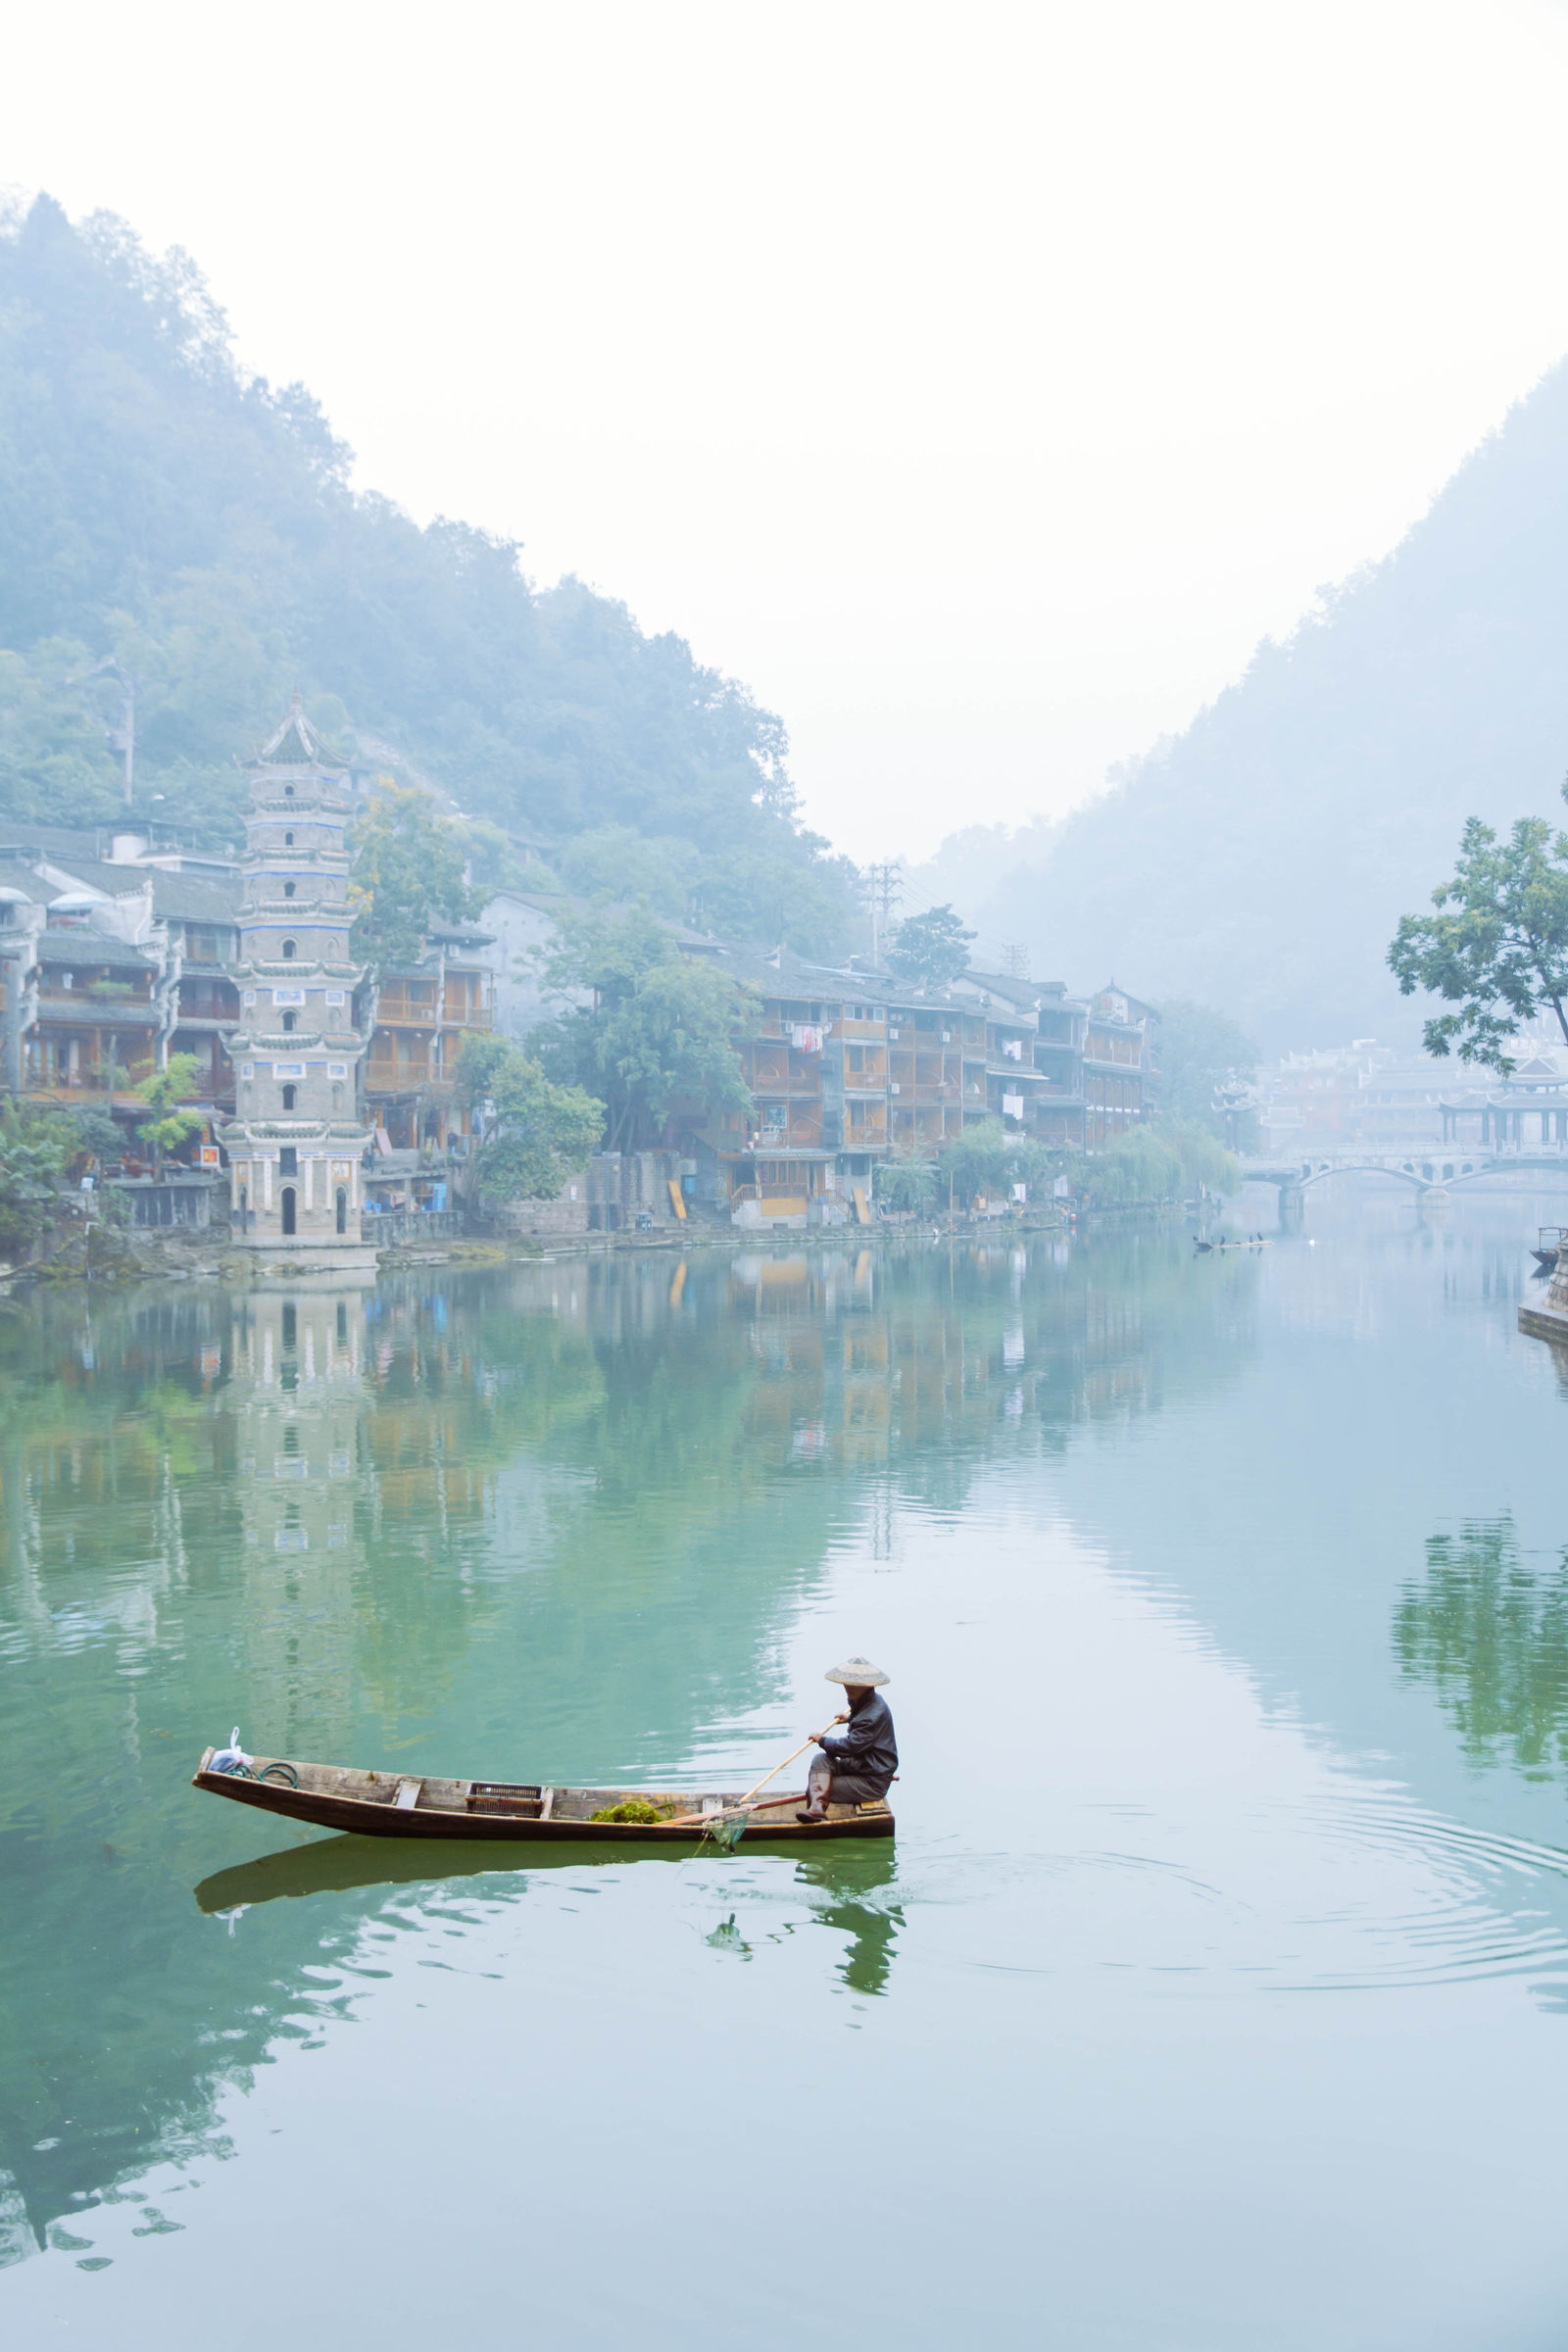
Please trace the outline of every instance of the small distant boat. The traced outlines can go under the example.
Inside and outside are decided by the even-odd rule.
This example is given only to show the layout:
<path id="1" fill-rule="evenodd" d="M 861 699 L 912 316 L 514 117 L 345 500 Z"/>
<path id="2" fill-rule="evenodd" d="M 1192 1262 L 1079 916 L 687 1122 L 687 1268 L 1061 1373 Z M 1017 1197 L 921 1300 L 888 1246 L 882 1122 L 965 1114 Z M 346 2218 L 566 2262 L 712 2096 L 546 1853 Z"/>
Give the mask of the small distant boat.
<path id="1" fill-rule="evenodd" d="M 1541 1227 L 1538 1232 L 1538 1244 L 1532 1250 L 1540 1273 L 1546 1274 L 1555 1271 L 1561 1250 L 1568 1244 L 1568 1228 L 1558 1225 Z"/>
<path id="2" fill-rule="evenodd" d="M 246 1772 L 215 1772 L 209 1768 L 218 1749 L 206 1749 L 192 1786 L 237 1802 L 330 1829 L 374 1836 L 464 1840 L 694 1843 L 703 1834 L 703 1821 L 738 1804 L 742 1793 L 513 1784 L 434 1778 L 279 1759 L 250 1758 Z M 805 1790 L 761 1800 L 750 1809 L 746 1838 L 802 1841 L 893 1836 L 894 1816 L 884 1799 L 862 1805 L 830 1805 L 822 1823 L 800 1823 L 794 1813 L 807 1802 Z M 658 1810 L 664 1818 L 611 1821 L 593 1817 L 620 1807 Z"/>

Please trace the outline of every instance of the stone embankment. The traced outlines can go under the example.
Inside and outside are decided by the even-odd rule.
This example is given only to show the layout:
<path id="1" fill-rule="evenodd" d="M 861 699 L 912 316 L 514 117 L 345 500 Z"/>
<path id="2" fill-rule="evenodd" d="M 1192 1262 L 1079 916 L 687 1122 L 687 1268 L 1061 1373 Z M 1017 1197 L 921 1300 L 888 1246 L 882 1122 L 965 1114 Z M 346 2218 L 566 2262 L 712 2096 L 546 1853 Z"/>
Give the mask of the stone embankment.
<path id="1" fill-rule="evenodd" d="M 377 1252 L 382 1268 L 434 1264 L 494 1265 L 563 1254 L 617 1254 L 625 1251 L 773 1249 L 785 1250 L 835 1244 L 843 1247 L 1016 1236 L 1062 1231 L 1062 1219 L 1054 1207 L 1002 1217 L 914 1218 L 811 1230 L 757 1230 L 707 1220 L 612 1232 L 541 1233 L 411 1239 Z M 259 1265 L 250 1251 L 232 1246 L 226 1228 L 145 1228 L 104 1218 L 72 1218 L 41 1239 L 24 1263 L 0 1263 L 0 1296 L 16 1298 L 34 1285 L 122 1286 L 157 1280 L 216 1281 L 233 1287 L 276 1280 L 285 1268 Z"/>

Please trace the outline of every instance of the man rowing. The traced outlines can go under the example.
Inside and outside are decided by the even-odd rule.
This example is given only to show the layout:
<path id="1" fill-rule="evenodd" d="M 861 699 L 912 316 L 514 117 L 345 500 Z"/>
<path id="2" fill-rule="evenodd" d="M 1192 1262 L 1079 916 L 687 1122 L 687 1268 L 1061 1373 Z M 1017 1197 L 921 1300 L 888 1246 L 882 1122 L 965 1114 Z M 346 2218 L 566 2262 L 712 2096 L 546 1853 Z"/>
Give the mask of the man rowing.
<path id="1" fill-rule="evenodd" d="M 892 1715 L 878 1689 L 890 1678 L 862 1656 L 856 1656 L 828 1671 L 824 1679 L 844 1687 L 849 1704 L 834 1720 L 850 1728 L 839 1736 L 814 1735 L 821 1752 L 809 1766 L 807 1806 L 796 1814 L 801 1823 L 824 1822 L 829 1803 L 853 1805 L 882 1799 L 897 1772 L 899 1763 Z"/>

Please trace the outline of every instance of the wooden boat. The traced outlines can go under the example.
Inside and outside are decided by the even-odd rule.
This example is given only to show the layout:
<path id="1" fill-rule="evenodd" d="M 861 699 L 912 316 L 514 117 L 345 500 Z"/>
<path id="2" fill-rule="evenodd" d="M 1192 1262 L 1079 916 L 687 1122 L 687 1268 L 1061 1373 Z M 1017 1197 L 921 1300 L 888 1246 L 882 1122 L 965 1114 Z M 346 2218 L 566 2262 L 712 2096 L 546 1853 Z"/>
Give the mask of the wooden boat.
<path id="1" fill-rule="evenodd" d="M 1568 1230 L 1560 1226 L 1542 1226 L 1538 1232 L 1538 1244 L 1531 1251 L 1536 1260 L 1539 1273 L 1545 1274 L 1553 1272 L 1557 1266 L 1559 1254 L 1568 1237 Z"/>
<path id="2" fill-rule="evenodd" d="M 703 1835 L 701 1821 L 737 1803 L 742 1793 L 514 1784 L 435 1778 L 257 1757 L 246 1775 L 209 1770 L 216 1749 L 209 1746 L 193 1779 L 193 1787 L 284 1817 L 341 1831 L 383 1837 L 463 1840 L 693 1843 Z M 893 1835 L 894 1815 L 884 1800 L 862 1805 L 831 1805 L 819 1825 L 796 1820 L 806 1792 L 761 1799 L 752 1810 L 745 1840 L 817 1841 Z M 636 1799 L 669 1809 L 669 1818 L 656 1823 L 596 1821 L 595 1814 Z"/>

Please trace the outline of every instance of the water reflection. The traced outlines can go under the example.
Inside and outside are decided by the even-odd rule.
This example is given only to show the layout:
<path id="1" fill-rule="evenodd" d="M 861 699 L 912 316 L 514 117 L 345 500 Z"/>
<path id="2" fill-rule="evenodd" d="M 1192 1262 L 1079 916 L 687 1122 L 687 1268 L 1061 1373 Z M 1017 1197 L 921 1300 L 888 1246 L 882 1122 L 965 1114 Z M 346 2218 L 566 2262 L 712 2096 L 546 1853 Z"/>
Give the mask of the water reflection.
<path id="1" fill-rule="evenodd" d="M 828 1900 L 812 1902 L 817 1923 L 845 1935 L 850 1939 L 838 1973 L 849 1989 L 870 1996 L 887 1991 L 897 1936 L 905 1922 L 899 1904 L 877 1901 L 878 1890 L 893 1887 L 897 1878 L 896 1858 L 884 1849 L 868 1849 L 804 1858 L 796 1870 L 800 1886 Z"/>
<path id="2" fill-rule="evenodd" d="M 756 1751 L 739 1743 L 784 1695 L 781 1640 L 841 1541 L 868 1529 L 885 1558 L 901 1510 L 961 1511 L 985 1467 L 1060 1451 L 1073 1426 L 1156 1411 L 1176 1358 L 1186 1387 L 1234 1379 L 1248 1343 L 1255 1269 L 1238 1264 L 1195 1294 L 1178 1237 L 1125 1235 L 1072 1254 L 987 1244 L 933 1253 L 816 1249 L 796 1255 L 570 1261 L 232 1295 L 191 1288 L 0 1308 L 0 1860 L 9 1892 L 0 1944 L 9 2030 L 0 2044 L 0 2173 L 13 2176 L 34 2238 L 160 2150 L 178 2160 L 217 2139 L 219 2098 L 265 2062 L 278 2037 L 314 2036 L 336 2011 L 314 1983 L 316 1916 L 272 1895 L 317 1895 L 332 1936 L 351 1938 L 402 1868 L 395 1855 L 348 1856 L 334 1838 L 235 1866 L 233 1824 L 186 1786 L 197 1752 L 232 1725 L 273 1751 L 508 1777 L 627 1781 L 702 1774 Z M 883 1880 L 836 1863 L 809 1886 L 822 1923 L 849 1940 L 838 1971 L 857 1992 L 886 1991 L 900 1914 L 875 1898 Z M 232 1939 L 210 1912 L 257 1911 Z"/>
<path id="3" fill-rule="evenodd" d="M 1482 1768 L 1506 1760 L 1528 1779 L 1545 1780 L 1568 1766 L 1568 1548 L 1550 1565 L 1536 1565 L 1523 1554 L 1509 1514 L 1494 1519 L 1463 1523 L 1456 1535 L 1437 1535 L 1427 1543 L 1425 1578 L 1405 1585 L 1394 1619 L 1393 1643 L 1403 1677 L 1432 1684 L 1469 1762 Z"/>

